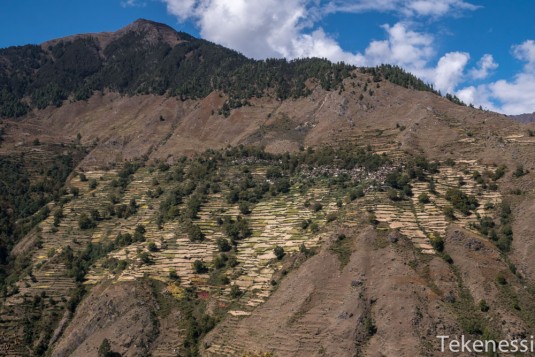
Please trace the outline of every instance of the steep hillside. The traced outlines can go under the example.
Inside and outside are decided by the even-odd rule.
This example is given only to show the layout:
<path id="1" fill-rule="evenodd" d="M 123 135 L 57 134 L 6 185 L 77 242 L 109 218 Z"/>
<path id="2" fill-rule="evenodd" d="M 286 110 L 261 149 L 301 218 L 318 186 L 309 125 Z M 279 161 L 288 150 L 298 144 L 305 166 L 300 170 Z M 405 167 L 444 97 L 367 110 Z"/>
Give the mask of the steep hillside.
<path id="1" fill-rule="evenodd" d="M 0 50 L 0 193 L 0 279 L 0 355 L 15 356 L 45 355 L 202 356 L 272 355 L 277 356 L 440 356 L 438 335 L 460 335 L 488 339 L 513 339 L 535 334 L 535 266 L 531 258 L 534 249 L 535 143 L 533 124 L 521 124 L 499 114 L 459 105 L 454 97 L 443 98 L 418 79 L 396 67 L 356 68 L 317 59 L 252 61 L 235 52 L 146 20 L 140 20 L 116 32 L 79 35 L 31 46 Z"/>

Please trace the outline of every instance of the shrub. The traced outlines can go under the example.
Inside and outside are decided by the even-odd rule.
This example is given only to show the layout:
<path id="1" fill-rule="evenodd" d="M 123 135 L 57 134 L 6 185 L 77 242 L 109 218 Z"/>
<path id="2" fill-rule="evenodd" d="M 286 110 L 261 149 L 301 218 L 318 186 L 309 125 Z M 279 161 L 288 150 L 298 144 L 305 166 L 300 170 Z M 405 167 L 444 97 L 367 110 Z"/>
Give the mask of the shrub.
<path id="1" fill-rule="evenodd" d="M 350 200 L 352 201 L 358 198 L 360 198 L 364 196 L 364 192 L 362 188 L 359 187 L 359 188 L 354 189 L 350 191 L 349 196 Z"/>
<path id="2" fill-rule="evenodd" d="M 82 213 L 78 221 L 79 228 L 83 230 L 91 229 L 96 227 L 96 223 L 87 215 L 88 214 Z"/>
<path id="3" fill-rule="evenodd" d="M 338 217 L 337 213 L 335 212 L 330 212 L 332 213 L 327 214 L 326 219 L 327 222 L 331 222 L 335 221 Z"/>
<path id="4" fill-rule="evenodd" d="M 158 250 L 157 245 L 156 246 L 155 242 L 149 242 L 147 246 L 147 247 L 149 251 L 154 252 Z"/>
<path id="5" fill-rule="evenodd" d="M 75 187 L 70 187 L 70 192 L 74 197 L 78 197 L 79 195 L 79 188 Z"/>
<path id="6" fill-rule="evenodd" d="M 443 210 L 445 217 L 450 220 L 454 220 L 455 219 L 454 210 L 452 206 L 445 206 Z"/>
<path id="7" fill-rule="evenodd" d="M 249 205 L 246 201 L 240 201 L 239 205 L 239 209 L 242 214 L 246 215 L 251 213 L 251 211 Z"/>
<path id="8" fill-rule="evenodd" d="M 514 173 L 513 174 L 514 177 L 518 178 L 523 176 L 527 174 L 527 171 L 525 171 L 523 165 L 518 165 Z"/>
<path id="9" fill-rule="evenodd" d="M 93 190 L 94 189 L 98 186 L 98 182 L 94 178 L 89 180 L 89 188 Z"/>
<path id="10" fill-rule="evenodd" d="M 321 203 L 317 202 L 315 202 L 313 206 L 313 211 L 315 212 L 319 212 L 323 207 Z"/>
<path id="11" fill-rule="evenodd" d="M 284 257 L 285 253 L 283 248 L 279 246 L 276 246 L 274 249 L 274 253 L 277 259 L 280 260 Z"/>
<path id="12" fill-rule="evenodd" d="M 152 263 L 152 260 L 150 256 L 147 252 L 141 252 L 140 254 L 139 252 L 139 257 L 142 262 L 146 264 L 148 264 Z"/>
<path id="13" fill-rule="evenodd" d="M 309 226 L 311 224 L 311 220 L 310 219 L 306 219 L 301 222 L 301 228 L 304 230 L 306 230 Z"/>
<path id="14" fill-rule="evenodd" d="M 216 243 L 220 252 L 226 252 L 230 251 L 232 247 L 231 246 L 228 240 L 224 238 L 218 238 L 216 241 Z"/>
<path id="15" fill-rule="evenodd" d="M 435 250 L 436 250 L 439 252 L 443 252 L 444 248 L 444 241 L 442 237 L 436 237 L 433 239 L 431 239 L 431 243 Z"/>
<path id="16" fill-rule="evenodd" d="M 490 308 L 489 306 L 484 299 L 483 299 L 479 301 L 479 307 L 482 312 L 488 312 Z"/>
<path id="17" fill-rule="evenodd" d="M 242 292 L 238 285 L 233 285 L 230 290 L 230 294 L 232 298 L 237 298 L 241 296 L 242 294 Z"/>
<path id="18" fill-rule="evenodd" d="M 389 189 L 387 193 L 388 198 L 393 201 L 399 201 L 400 199 L 399 195 L 397 190 L 393 189 Z"/>
<path id="19" fill-rule="evenodd" d="M 379 220 L 378 222 L 376 215 L 374 213 L 370 213 L 368 217 L 368 222 L 371 224 L 375 226 L 379 224 Z"/>
<path id="20" fill-rule="evenodd" d="M 88 181 L 88 180 L 85 174 L 83 173 L 79 173 L 79 177 L 81 182 L 85 182 Z"/>
<path id="21" fill-rule="evenodd" d="M 374 321 L 372 317 L 367 317 L 364 322 L 364 324 L 365 330 L 368 335 L 368 336 L 372 336 L 376 334 L 377 330 L 377 328 Z"/>
<path id="22" fill-rule="evenodd" d="M 226 255 L 222 253 L 213 258 L 213 264 L 215 269 L 220 269 L 226 266 L 226 262 L 228 259 Z"/>
<path id="23" fill-rule="evenodd" d="M 496 181 L 503 177 L 505 175 L 507 168 L 505 165 L 502 165 L 498 167 L 492 176 L 492 180 Z"/>
<path id="24" fill-rule="evenodd" d="M 187 226 L 187 233 L 190 241 L 193 242 L 200 242 L 204 240 L 205 236 L 198 225 L 191 223 L 190 222 Z"/>
<path id="25" fill-rule="evenodd" d="M 176 269 L 170 269 L 169 274 L 169 278 L 174 281 L 180 281 L 180 277 L 178 275 L 176 271 Z"/>
<path id="26" fill-rule="evenodd" d="M 499 273 L 496 278 L 496 282 L 501 285 L 506 285 L 507 283 L 507 281 L 505 277 L 502 273 Z"/>
<path id="27" fill-rule="evenodd" d="M 195 260 L 192 266 L 195 273 L 200 274 L 206 273 L 208 270 L 208 269 L 203 261 L 199 260 Z"/>
<path id="28" fill-rule="evenodd" d="M 426 204 L 430 202 L 430 199 L 427 193 L 423 192 L 418 197 L 419 202 L 423 204 Z"/>

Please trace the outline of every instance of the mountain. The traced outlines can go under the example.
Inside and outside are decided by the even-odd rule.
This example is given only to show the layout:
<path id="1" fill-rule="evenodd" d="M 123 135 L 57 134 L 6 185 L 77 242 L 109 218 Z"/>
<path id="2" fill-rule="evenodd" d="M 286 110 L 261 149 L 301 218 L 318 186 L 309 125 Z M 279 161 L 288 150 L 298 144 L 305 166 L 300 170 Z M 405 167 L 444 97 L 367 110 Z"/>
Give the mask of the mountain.
<path id="1" fill-rule="evenodd" d="M 462 105 L 454 96 L 441 97 L 433 88 L 393 65 L 365 69 L 319 59 L 253 61 L 231 50 L 147 20 L 139 20 L 117 32 L 78 35 L 34 45 L 0 49 L 0 277 L 0 345 L 7 356 L 48 355 L 52 356 L 125 355 L 180 356 L 261 355 L 290 356 L 441 355 L 439 335 L 495 340 L 523 338 L 535 333 L 535 266 L 532 262 L 535 206 L 534 125 L 512 121 L 506 116 Z"/>
<path id="2" fill-rule="evenodd" d="M 535 120 L 535 113 L 530 113 L 532 114 L 524 114 L 509 116 L 512 117 L 514 119 L 519 121 L 520 122 L 527 123 L 534 122 Z"/>

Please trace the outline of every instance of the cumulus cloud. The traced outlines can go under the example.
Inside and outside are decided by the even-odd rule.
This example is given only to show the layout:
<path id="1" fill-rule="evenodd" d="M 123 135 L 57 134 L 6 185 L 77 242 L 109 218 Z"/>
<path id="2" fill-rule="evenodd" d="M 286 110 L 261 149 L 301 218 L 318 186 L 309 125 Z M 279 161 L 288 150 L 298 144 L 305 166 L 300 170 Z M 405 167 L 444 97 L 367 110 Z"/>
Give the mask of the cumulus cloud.
<path id="1" fill-rule="evenodd" d="M 531 40 L 527 40 L 521 44 L 513 46 L 512 48 L 514 56 L 518 59 L 526 62 L 525 69 L 526 72 L 535 72 L 535 41 Z"/>
<path id="2" fill-rule="evenodd" d="M 444 92 L 452 93 L 462 79 L 464 70 L 470 58 L 469 54 L 464 52 L 450 52 L 441 57 L 434 71 L 434 82 L 435 88 Z"/>
<path id="3" fill-rule="evenodd" d="M 207 39 L 235 49 L 249 56 L 257 58 L 276 57 L 292 58 L 309 56 L 326 57 L 335 61 L 343 61 L 359 64 L 364 61 L 373 62 L 360 54 L 344 51 L 333 37 L 315 25 L 327 14 L 337 12 L 361 12 L 370 11 L 395 12 L 405 18 L 413 16 L 442 16 L 464 10 L 472 10 L 477 7 L 463 0 L 300 0 L 267 0 L 259 1 L 237 0 L 160 0 L 167 4 L 168 11 L 182 21 L 191 20 L 197 24 L 203 37 Z M 384 27 L 390 38 L 385 41 L 376 41 L 369 46 L 370 54 L 377 58 L 384 57 L 381 51 L 389 51 L 397 64 L 403 62 L 402 54 L 411 61 L 421 54 L 425 62 L 429 56 L 430 36 L 416 33 L 408 30 L 405 20 L 401 20 L 397 25 Z M 416 52 L 406 50 L 416 48 Z M 425 52 L 420 51 L 421 46 Z"/>
<path id="4" fill-rule="evenodd" d="M 493 56 L 490 54 L 485 54 L 480 60 L 476 68 L 473 68 L 470 72 L 471 77 L 475 79 L 483 79 L 487 78 L 490 73 L 497 68 L 498 68 L 498 64 L 494 60 Z"/>
<path id="5" fill-rule="evenodd" d="M 531 40 L 527 40 L 521 44 L 512 46 L 512 53 L 515 58 L 525 62 L 524 68 L 520 73 L 516 74 L 512 80 L 506 80 L 502 79 L 489 83 L 477 86 L 470 86 L 461 89 L 456 93 L 463 101 L 484 107 L 484 108 L 503 113 L 510 114 L 518 114 L 535 112 L 535 79 L 535 41 Z M 484 68 L 481 64 L 485 62 L 485 57 L 483 57 L 480 63 L 480 68 Z"/>
<path id="6" fill-rule="evenodd" d="M 431 35 L 410 30 L 407 24 L 398 23 L 393 26 L 382 25 L 387 35 L 387 39 L 379 41 L 372 41 L 365 51 L 363 57 L 363 65 L 375 65 L 385 63 L 397 64 L 406 68 L 419 69 L 424 67 L 434 54 L 434 50 L 432 46 L 433 38 Z"/>

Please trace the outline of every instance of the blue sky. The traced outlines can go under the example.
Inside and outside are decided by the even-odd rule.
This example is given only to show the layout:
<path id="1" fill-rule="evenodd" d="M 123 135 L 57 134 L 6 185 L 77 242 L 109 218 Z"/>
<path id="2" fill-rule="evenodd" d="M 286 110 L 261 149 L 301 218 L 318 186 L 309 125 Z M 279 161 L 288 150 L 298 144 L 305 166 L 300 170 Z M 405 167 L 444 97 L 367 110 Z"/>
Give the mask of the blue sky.
<path id="1" fill-rule="evenodd" d="M 489 109 L 509 114 L 535 112 L 535 23 L 532 18 L 535 13 L 535 1 L 531 0 L 332 0 L 96 0 L 89 1 L 73 0 L 1 0 L 0 5 L 0 47 L 36 43 L 72 34 L 116 30 L 139 18 L 143 18 L 166 23 L 175 28 L 229 47 L 255 58 L 278 57 L 292 58 L 314 56 L 366 66 L 388 63 L 400 65 L 433 85 L 442 92 L 454 93 L 466 102 Z"/>

